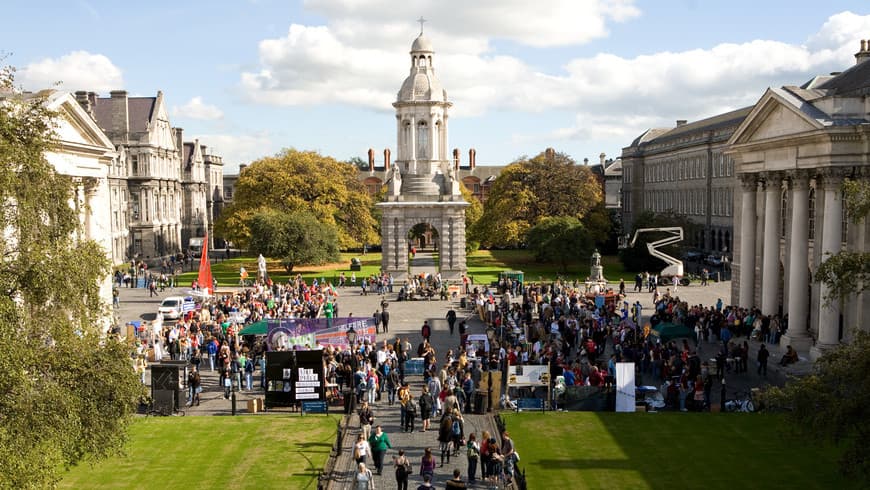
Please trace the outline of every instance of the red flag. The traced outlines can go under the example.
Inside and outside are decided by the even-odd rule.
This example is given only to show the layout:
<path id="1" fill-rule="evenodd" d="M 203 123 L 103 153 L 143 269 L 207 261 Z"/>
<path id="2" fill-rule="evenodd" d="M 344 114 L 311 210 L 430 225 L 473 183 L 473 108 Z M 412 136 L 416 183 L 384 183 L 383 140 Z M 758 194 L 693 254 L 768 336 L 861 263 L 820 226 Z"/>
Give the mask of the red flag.
<path id="1" fill-rule="evenodd" d="M 207 294 L 212 294 L 214 290 L 213 285 L 213 281 L 208 254 L 208 235 L 206 234 L 203 243 L 197 282 L 201 288 L 204 288 Z"/>

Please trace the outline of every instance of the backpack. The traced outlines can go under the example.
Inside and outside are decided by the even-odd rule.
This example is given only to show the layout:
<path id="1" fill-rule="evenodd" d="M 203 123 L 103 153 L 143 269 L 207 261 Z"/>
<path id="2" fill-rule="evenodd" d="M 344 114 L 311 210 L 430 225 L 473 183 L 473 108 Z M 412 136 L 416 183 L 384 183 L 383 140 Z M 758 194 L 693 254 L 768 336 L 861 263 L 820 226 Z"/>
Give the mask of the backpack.
<path id="1" fill-rule="evenodd" d="M 467 458 L 470 459 L 477 459 L 479 455 L 478 449 L 477 448 L 474 444 L 470 443 L 469 443 L 467 447 Z"/>
<path id="2" fill-rule="evenodd" d="M 454 420 L 453 422 L 452 429 L 452 433 L 455 435 L 460 435 L 461 433 L 461 426 L 458 420 Z"/>

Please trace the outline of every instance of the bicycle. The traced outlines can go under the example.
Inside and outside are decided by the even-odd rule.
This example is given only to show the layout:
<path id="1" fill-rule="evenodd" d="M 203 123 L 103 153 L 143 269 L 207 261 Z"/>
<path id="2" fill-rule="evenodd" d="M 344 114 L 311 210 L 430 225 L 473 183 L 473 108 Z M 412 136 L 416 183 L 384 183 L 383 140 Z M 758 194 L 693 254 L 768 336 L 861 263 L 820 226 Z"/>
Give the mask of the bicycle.
<path id="1" fill-rule="evenodd" d="M 754 402 L 753 402 L 751 393 L 743 392 L 737 392 L 734 399 L 728 400 L 725 403 L 723 408 L 725 412 L 735 412 L 750 413 L 756 411 Z"/>

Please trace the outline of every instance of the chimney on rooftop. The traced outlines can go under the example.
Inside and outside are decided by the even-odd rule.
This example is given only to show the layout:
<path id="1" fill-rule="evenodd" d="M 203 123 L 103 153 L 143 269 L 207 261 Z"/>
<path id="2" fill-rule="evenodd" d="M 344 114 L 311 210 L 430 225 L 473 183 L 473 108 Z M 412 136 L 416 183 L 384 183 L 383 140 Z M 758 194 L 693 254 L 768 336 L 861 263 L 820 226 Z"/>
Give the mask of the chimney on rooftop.
<path id="1" fill-rule="evenodd" d="M 603 152 L 599 154 L 600 164 L 602 167 L 603 168 L 605 166 L 606 162 L 606 154 Z"/>
<path id="2" fill-rule="evenodd" d="M 370 172 L 374 170 L 375 160 L 374 154 L 374 150 L 370 147 L 368 150 L 368 169 Z"/>
<path id="3" fill-rule="evenodd" d="M 458 170 L 460 166 L 460 151 L 458 148 L 454 148 L 452 153 L 453 157 L 453 161 L 454 169 Z"/>
<path id="4" fill-rule="evenodd" d="M 470 148 L 472 149 L 469 149 L 469 168 L 473 171 L 476 166 L 476 151 L 474 148 Z"/>
<path id="5" fill-rule="evenodd" d="M 676 127 L 680 127 L 685 125 L 687 124 L 687 120 L 683 119 L 679 120 L 676 120 Z"/>
<path id="6" fill-rule="evenodd" d="M 76 100 L 83 109 L 87 113 L 93 118 L 94 118 L 93 108 L 91 100 L 87 91 L 76 91 L 75 96 Z"/>
<path id="7" fill-rule="evenodd" d="M 110 92 L 111 112 L 111 130 L 120 133 L 126 137 L 129 132 L 129 119 L 128 115 L 129 111 L 128 100 L 128 96 L 126 90 L 116 90 Z"/>
<path id="8" fill-rule="evenodd" d="M 385 148 L 387 149 L 384 149 L 384 167 L 385 171 L 386 171 L 390 170 L 391 164 L 391 152 L 389 148 Z"/>
<path id="9" fill-rule="evenodd" d="M 863 40 L 863 38 L 860 42 L 860 51 L 855 54 L 856 64 L 859 64 L 870 58 L 870 40 Z"/>

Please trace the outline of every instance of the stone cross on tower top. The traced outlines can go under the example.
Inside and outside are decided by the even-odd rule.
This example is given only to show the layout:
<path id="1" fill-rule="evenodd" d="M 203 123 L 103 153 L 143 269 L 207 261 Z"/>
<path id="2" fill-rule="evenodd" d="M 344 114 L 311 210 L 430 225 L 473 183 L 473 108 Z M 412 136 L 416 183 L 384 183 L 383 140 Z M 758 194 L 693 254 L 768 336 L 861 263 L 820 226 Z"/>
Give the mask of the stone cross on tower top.
<path id="1" fill-rule="evenodd" d="M 422 36 L 423 32 L 424 23 L 428 21 L 421 16 L 421 17 L 416 21 L 420 23 L 421 27 L 420 33 Z"/>

